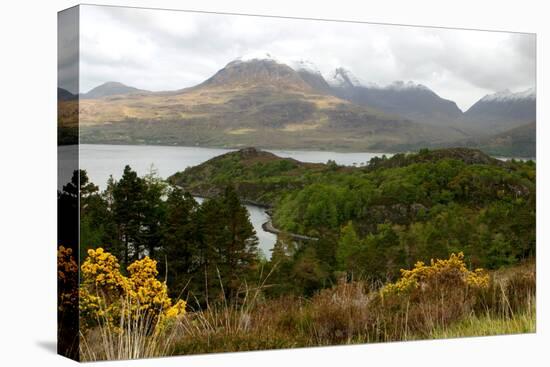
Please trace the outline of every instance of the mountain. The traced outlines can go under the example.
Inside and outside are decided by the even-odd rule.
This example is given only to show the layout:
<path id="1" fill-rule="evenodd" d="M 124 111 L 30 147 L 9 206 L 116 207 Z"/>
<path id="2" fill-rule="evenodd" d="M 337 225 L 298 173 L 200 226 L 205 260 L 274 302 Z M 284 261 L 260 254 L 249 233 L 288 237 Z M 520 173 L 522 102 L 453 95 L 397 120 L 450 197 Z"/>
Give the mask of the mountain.
<path id="1" fill-rule="evenodd" d="M 315 90 L 322 93 L 327 94 L 331 94 L 332 92 L 331 87 L 317 67 L 311 62 L 307 60 L 299 60 L 290 63 L 290 67 L 292 67 L 307 84 Z"/>
<path id="2" fill-rule="evenodd" d="M 534 87 L 524 91 L 515 93 L 507 90 L 484 96 L 464 113 L 463 119 L 460 120 L 461 125 L 481 132 L 502 132 L 508 129 L 526 124 L 536 120 L 536 93 Z"/>
<path id="3" fill-rule="evenodd" d="M 428 123 L 441 126 L 453 126 L 454 121 L 462 116 L 462 112 L 453 101 L 443 99 L 424 85 L 408 82 L 397 81 L 387 86 L 383 87 L 374 84 L 364 85 L 343 69 L 336 69 L 333 75 L 332 83 L 334 95 L 360 105 L 372 107 L 386 113 L 399 115 L 414 121 Z"/>
<path id="4" fill-rule="evenodd" d="M 336 88 L 351 89 L 355 87 L 362 87 L 362 84 L 356 76 L 350 71 L 344 68 L 340 67 L 341 68 L 336 68 L 328 78 L 328 83 L 331 87 Z"/>
<path id="5" fill-rule="evenodd" d="M 81 95 L 81 99 L 93 99 L 112 96 L 117 95 L 122 95 L 136 93 L 150 93 L 147 91 L 125 85 L 121 83 L 117 82 L 107 82 L 100 85 Z"/>
<path id="6" fill-rule="evenodd" d="M 468 141 L 464 145 L 478 148 L 490 154 L 499 156 L 510 157 L 519 157 L 532 158 L 536 157 L 536 122 L 531 122 L 505 131 L 491 136 Z"/>
<path id="7" fill-rule="evenodd" d="M 81 141 L 92 143 L 168 144 L 233 147 L 252 146 L 267 148 L 354 150 L 371 150 L 386 151 L 424 145 L 428 142 L 440 142 L 462 138 L 464 134 L 445 127 L 437 127 L 416 123 L 397 115 L 385 113 L 373 108 L 356 104 L 332 94 L 333 89 L 311 63 L 304 61 L 284 63 L 272 57 L 249 57 L 233 60 L 205 81 L 195 86 L 171 93 L 132 93 L 110 98 L 85 99 L 80 103 Z"/>
<path id="8" fill-rule="evenodd" d="M 57 100 L 60 101 L 68 101 L 75 100 L 77 99 L 77 95 L 74 94 L 65 89 L 58 87 L 57 90 Z"/>
<path id="9" fill-rule="evenodd" d="M 231 62 L 211 77 L 197 87 L 218 87 L 227 88 L 231 87 L 248 88 L 262 85 L 267 87 L 292 91 L 310 91 L 311 87 L 302 79 L 296 71 L 286 64 L 282 64 L 272 59 L 254 59 L 247 61 L 243 61 L 239 59 Z"/>

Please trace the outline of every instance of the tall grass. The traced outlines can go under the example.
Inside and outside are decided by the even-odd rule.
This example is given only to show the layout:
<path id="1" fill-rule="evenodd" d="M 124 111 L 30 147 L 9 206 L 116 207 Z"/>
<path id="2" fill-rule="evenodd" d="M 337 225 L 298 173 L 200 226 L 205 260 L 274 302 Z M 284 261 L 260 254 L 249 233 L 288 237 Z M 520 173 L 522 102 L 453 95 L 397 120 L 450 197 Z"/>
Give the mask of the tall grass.
<path id="1" fill-rule="evenodd" d="M 535 328 L 535 275 L 534 264 L 492 273 L 489 286 L 482 291 L 449 288 L 446 294 L 414 300 L 403 298 L 399 304 L 392 304 L 380 298 L 379 285 L 361 281 L 338 284 L 332 288 L 323 290 L 310 299 L 288 296 L 273 300 L 264 301 L 259 294 L 252 298 L 254 302 L 212 307 L 207 310 L 189 313 L 183 320 L 183 333 L 176 338 L 174 353 L 181 354 L 268 349 L 377 342 L 416 340 L 420 339 L 533 332 Z"/>
<path id="2" fill-rule="evenodd" d="M 124 311 L 116 329 L 104 320 L 98 320 L 99 326 L 82 334 L 81 355 L 83 360 L 124 359 L 155 357 L 170 355 L 320 346 L 329 345 L 426 339 L 531 332 L 535 331 L 536 296 L 534 263 L 523 266 L 492 273 L 489 286 L 480 291 L 474 292 L 467 288 L 458 289 L 455 283 L 446 288 L 439 288 L 430 297 L 404 298 L 391 302 L 381 297 L 380 285 L 363 281 L 341 282 L 329 289 L 322 290 L 311 298 L 288 296 L 268 300 L 263 297 L 267 278 L 254 287 L 244 284 L 237 299 L 231 302 L 225 299 L 204 309 L 191 310 L 169 327 L 161 327 L 145 313 L 132 317 Z"/>
<path id="3" fill-rule="evenodd" d="M 177 325 L 167 325 L 156 315 L 136 305 L 134 301 L 129 298 L 124 298 L 121 303 L 120 318 L 115 322 L 109 319 L 106 312 L 103 316 L 97 318 L 97 326 L 80 334 L 80 356 L 82 361 L 122 360 L 146 358 L 167 356 L 172 354 L 173 343 L 178 334 Z"/>

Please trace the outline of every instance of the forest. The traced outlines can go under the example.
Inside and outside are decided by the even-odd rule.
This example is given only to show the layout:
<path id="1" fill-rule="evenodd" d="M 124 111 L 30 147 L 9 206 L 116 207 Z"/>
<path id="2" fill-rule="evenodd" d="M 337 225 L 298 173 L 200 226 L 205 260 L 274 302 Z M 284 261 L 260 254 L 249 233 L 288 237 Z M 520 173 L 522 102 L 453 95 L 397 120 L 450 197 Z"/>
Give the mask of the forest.
<path id="1" fill-rule="evenodd" d="M 138 292 L 134 284 L 152 284 L 163 292 L 164 312 L 156 306 L 156 320 L 178 304 L 183 318 L 177 327 L 168 328 L 173 335 L 164 347 L 172 353 L 243 350 L 376 341 L 401 340 L 471 334 L 472 330 L 460 330 L 460 324 L 467 317 L 499 324 L 494 332 L 525 332 L 534 329 L 534 261 L 536 254 L 536 164 L 532 161 L 499 161 L 476 150 L 462 148 L 430 150 L 373 159 L 367 164 L 349 168 L 330 161 L 325 164 L 304 163 L 251 148 L 225 154 L 162 180 L 153 173 L 141 177 L 127 165 L 119 181 L 111 178 L 102 192 L 80 169 L 58 196 L 80 195 L 80 264 L 88 264 L 91 283 L 81 282 L 81 315 L 90 315 L 93 306 L 82 306 L 82 300 L 95 305 L 95 327 L 102 326 L 97 310 L 109 309 L 111 300 L 94 301 L 88 284 L 104 287 L 105 276 L 120 286 L 120 292 Z M 259 254 L 257 237 L 244 204 L 251 201 L 265 206 L 280 233 L 269 260 Z M 144 267 L 149 280 L 135 280 L 135 268 Z M 92 360 L 116 356 L 98 352 L 85 354 Z M 307 235 L 315 240 L 297 240 L 289 234 Z M 71 254 L 64 252 L 59 261 L 71 261 Z M 426 319 L 426 306 L 435 319 Z M 206 197 L 200 205 L 193 196 Z"/>

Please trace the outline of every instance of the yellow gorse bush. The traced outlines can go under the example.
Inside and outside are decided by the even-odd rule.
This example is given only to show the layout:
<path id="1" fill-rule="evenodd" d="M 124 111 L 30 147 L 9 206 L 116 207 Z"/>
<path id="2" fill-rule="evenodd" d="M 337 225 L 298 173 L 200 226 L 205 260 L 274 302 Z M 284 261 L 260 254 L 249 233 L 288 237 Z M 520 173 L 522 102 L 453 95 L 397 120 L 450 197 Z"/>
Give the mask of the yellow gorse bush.
<path id="1" fill-rule="evenodd" d="M 401 269 L 401 278 L 394 283 L 389 283 L 381 289 L 382 296 L 389 295 L 404 294 L 409 293 L 414 290 L 419 290 L 423 291 L 435 285 L 440 286 L 448 285 L 457 287 L 466 286 L 476 288 L 486 288 L 489 284 L 489 275 L 482 269 L 477 269 L 473 271 L 468 270 L 464 261 L 464 254 L 461 252 L 457 254 L 451 254 L 450 258 L 442 260 L 441 259 L 433 260 L 432 258 L 430 265 L 425 265 L 422 261 L 417 262 L 412 270 Z"/>
<path id="2" fill-rule="evenodd" d="M 169 321 L 185 314 L 186 301 L 181 300 L 174 304 L 169 296 L 166 284 L 157 279 L 158 273 L 156 261 L 147 257 L 136 261 L 127 267 L 128 276 L 124 276 L 120 271 L 120 266 L 116 257 L 103 249 L 88 249 L 88 256 L 81 267 L 82 273 L 82 283 L 80 289 L 80 306 L 81 318 L 85 326 L 90 326 L 103 322 L 107 322 L 113 326 L 122 319 L 130 319 L 138 317 L 151 317 L 151 324 L 161 328 Z"/>
<path id="3" fill-rule="evenodd" d="M 63 311 L 67 308 L 73 308 L 77 301 L 78 289 L 77 285 L 78 275 L 77 276 L 78 266 L 72 254 L 72 249 L 59 246 L 57 254 L 57 266 L 58 272 L 57 276 L 58 284 L 58 294 L 59 298 L 58 307 L 59 311 Z"/>
<path id="4" fill-rule="evenodd" d="M 428 266 L 422 262 L 417 262 L 412 270 L 401 270 L 401 278 L 394 283 L 390 283 L 383 287 L 379 293 L 381 302 L 381 316 L 385 324 L 403 328 L 404 332 L 427 333 L 435 327 L 442 327 L 465 316 L 472 310 L 478 294 L 489 286 L 489 275 L 481 269 L 469 271 L 464 261 L 464 253 L 450 254 L 449 259 L 432 260 Z"/>

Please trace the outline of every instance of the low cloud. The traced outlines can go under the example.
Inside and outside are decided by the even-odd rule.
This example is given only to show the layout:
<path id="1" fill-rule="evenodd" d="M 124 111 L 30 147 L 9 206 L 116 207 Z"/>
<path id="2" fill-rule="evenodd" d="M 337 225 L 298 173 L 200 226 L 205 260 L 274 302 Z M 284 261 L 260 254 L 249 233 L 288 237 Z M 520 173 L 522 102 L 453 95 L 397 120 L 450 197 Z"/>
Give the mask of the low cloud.
<path id="1" fill-rule="evenodd" d="M 213 14 L 94 6 L 81 6 L 80 89 L 82 93 L 106 81 L 117 81 L 143 89 L 154 90 L 174 90 L 194 85 L 205 80 L 230 61 L 244 54 L 263 51 L 284 59 L 305 59 L 311 61 L 326 75 L 339 65 L 347 68 L 363 81 L 384 85 L 396 80 L 410 80 L 427 85 L 442 97 L 456 101 L 461 109 L 466 109 L 484 95 L 505 89 L 516 91 L 528 88 L 535 84 L 535 36 L 526 34 L 398 26 Z"/>

